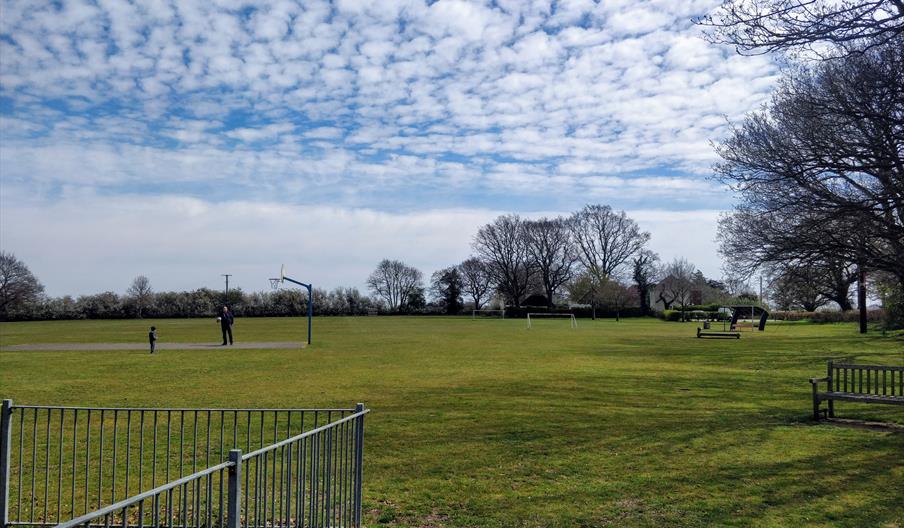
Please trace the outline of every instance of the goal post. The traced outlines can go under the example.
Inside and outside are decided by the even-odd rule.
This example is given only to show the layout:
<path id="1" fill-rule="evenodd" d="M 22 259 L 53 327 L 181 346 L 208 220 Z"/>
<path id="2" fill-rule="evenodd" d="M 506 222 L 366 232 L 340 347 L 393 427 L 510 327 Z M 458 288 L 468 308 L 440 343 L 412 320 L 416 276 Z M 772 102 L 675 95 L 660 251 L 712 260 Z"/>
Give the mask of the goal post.
<path id="1" fill-rule="evenodd" d="M 505 310 L 472 310 L 472 319 L 476 319 L 479 317 L 492 317 L 494 314 L 502 319 L 505 319 Z"/>
<path id="2" fill-rule="evenodd" d="M 527 313 L 527 327 L 528 329 L 532 328 L 532 317 L 535 318 L 549 317 L 556 318 L 566 318 L 570 320 L 572 330 L 577 328 L 577 323 L 574 314 L 570 313 Z"/>

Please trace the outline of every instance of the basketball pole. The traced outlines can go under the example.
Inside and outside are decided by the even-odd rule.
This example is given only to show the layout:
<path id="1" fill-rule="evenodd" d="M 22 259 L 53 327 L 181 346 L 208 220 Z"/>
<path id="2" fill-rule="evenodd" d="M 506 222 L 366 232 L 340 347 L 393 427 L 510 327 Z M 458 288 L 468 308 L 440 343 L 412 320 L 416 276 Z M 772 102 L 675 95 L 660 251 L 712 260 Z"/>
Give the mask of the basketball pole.
<path id="1" fill-rule="evenodd" d="M 312 285 L 298 281 L 283 275 L 282 279 L 295 284 L 306 288 L 308 293 L 307 311 L 308 325 L 307 343 L 311 345 L 312 329 L 313 303 L 313 298 Z"/>

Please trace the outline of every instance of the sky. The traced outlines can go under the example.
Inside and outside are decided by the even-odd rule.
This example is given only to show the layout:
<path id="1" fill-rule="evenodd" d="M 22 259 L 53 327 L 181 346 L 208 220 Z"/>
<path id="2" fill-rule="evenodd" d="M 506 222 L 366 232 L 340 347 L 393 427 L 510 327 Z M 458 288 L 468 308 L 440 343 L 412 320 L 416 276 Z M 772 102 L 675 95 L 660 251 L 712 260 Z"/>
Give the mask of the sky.
<path id="1" fill-rule="evenodd" d="M 468 258 L 476 230 L 500 214 L 515 213 L 527 218 L 567 214 L 593 202 L 624 210 L 651 234 L 650 247 L 665 260 L 684 256 L 710 277 L 722 276 L 715 238 L 718 214 L 732 206 L 732 192 L 708 178 L 716 158 L 713 147 L 745 115 L 767 101 L 779 69 L 767 56 L 746 57 L 704 41 L 690 19 L 713 10 L 720 0 L 582 1 L 317 1 L 259 3 L 227 0 L 58 1 L 41 4 L 0 0 L 0 247 L 24 261 L 53 296 L 126 290 L 135 275 L 147 275 L 156 291 L 223 287 L 223 273 L 231 273 L 230 285 L 261 292 L 284 263 L 291 277 L 325 288 L 363 285 L 381 258 L 398 259 L 429 273 Z"/>

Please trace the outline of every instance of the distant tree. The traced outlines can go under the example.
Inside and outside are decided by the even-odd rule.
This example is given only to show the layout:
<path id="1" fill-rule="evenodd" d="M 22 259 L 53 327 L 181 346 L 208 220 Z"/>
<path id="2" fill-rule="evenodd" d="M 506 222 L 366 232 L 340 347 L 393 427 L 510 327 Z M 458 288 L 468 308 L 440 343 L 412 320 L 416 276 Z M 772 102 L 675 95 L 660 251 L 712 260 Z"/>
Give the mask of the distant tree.
<path id="1" fill-rule="evenodd" d="M 528 291 L 533 270 L 524 230 L 524 223 L 518 215 L 503 215 L 479 229 L 473 240 L 472 247 L 481 259 L 486 263 L 497 288 L 513 306 L 520 307 L 522 300 Z"/>
<path id="2" fill-rule="evenodd" d="M 425 290 L 423 286 L 415 286 L 408 296 L 405 303 L 402 308 L 408 312 L 416 312 L 424 310 L 427 305 Z"/>
<path id="3" fill-rule="evenodd" d="M 443 307 L 445 313 L 449 315 L 456 315 L 460 313 L 463 307 L 461 297 L 463 286 L 462 276 L 457 267 L 451 267 L 439 270 L 433 273 L 431 279 L 431 287 L 433 295 L 439 300 L 439 304 Z"/>
<path id="4" fill-rule="evenodd" d="M 14 254 L 0 251 L 0 318 L 6 318 L 10 313 L 39 300 L 44 290 L 43 286 L 23 262 L 16 258 Z"/>
<path id="5" fill-rule="evenodd" d="M 560 217 L 552 219 L 542 218 L 538 220 L 524 222 L 524 228 L 528 251 L 533 267 L 536 271 L 536 278 L 545 292 L 549 309 L 554 309 L 554 298 L 557 290 L 572 277 L 572 269 L 577 259 L 566 219 Z"/>
<path id="6" fill-rule="evenodd" d="M 133 280 L 126 293 L 129 298 L 135 305 L 138 318 L 142 318 L 143 311 L 153 300 L 154 296 L 149 279 L 143 275 L 139 275 Z"/>
<path id="7" fill-rule="evenodd" d="M 674 304 L 680 305 L 683 311 L 691 302 L 691 294 L 694 282 L 694 277 L 696 270 L 694 266 L 684 258 L 677 258 L 665 265 L 660 273 L 662 278 L 657 287 L 658 298 L 664 305 L 665 309 L 669 309 Z"/>
<path id="8" fill-rule="evenodd" d="M 574 275 L 570 281 L 566 285 L 571 302 L 576 304 L 589 305 L 592 307 L 592 318 L 596 319 L 596 307 L 604 302 L 603 290 L 604 292 L 603 284 L 598 280 L 596 276 L 584 270 Z"/>
<path id="9" fill-rule="evenodd" d="M 705 36 L 709 42 L 734 45 L 740 54 L 760 54 L 778 51 L 809 51 L 820 57 L 842 57 L 885 44 L 904 33 L 904 1 L 898 0 L 726 0 L 715 13 L 696 21 L 706 27 Z"/>
<path id="10" fill-rule="evenodd" d="M 657 275 L 659 256 L 653 251 L 646 249 L 642 249 L 632 258 L 632 276 L 637 288 L 641 312 L 644 315 L 651 315 L 650 300 L 650 293 L 655 287 L 657 280 Z"/>
<path id="11" fill-rule="evenodd" d="M 856 266 L 833 257 L 819 260 L 784 262 L 764 267 L 776 294 L 776 300 L 783 305 L 799 306 L 808 311 L 813 311 L 831 301 L 836 303 L 842 311 L 852 310 L 853 306 L 850 296 L 850 286 L 858 280 Z"/>
<path id="12" fill-rule="evenodd" d="M 458 265 L 462 280 L 462 291 L 465 295 L 469 296 L 474 305 L 474 310 L 480 310 L 491 295 L 492 291 L 492 276 L 489 271 L 487 264 L 476 257 L 470 257 Z"/>
<path id="13" fill-rule="evenodd" d="M 421 287 L 422 275 L 420 271 L 397 260 L 383 259 L 367 280 L 368 287 L 380 298 L 385 301 L 390 311 L 397 311 L 409 305 L 409 298 L 417 289 Z"/>
<path id="14" fill-rule="evenodd" d="M 616 313 L 616 321 L 620 321 L 620 312 L 626 307 L 630 305 L 636 305 L 639 301 L 637 289 L 628 286 L 616 278 L 611 277 L 606 283 L 601 285 L 599 296 L 602 303 L 607 306 Z"/>
<path id="15" fill-rule="evenodd" d="M 649 240 L 650 234 L 641 230 L 635 221 L 627 216 L 624 211 L 614 212 L 609 206 L 597 205 L 587 205 L 580 211 L 573 214 L 569 221 L 569 225 L 574 242 L 577 247 L 577 257 L 584 268 L 602 284 L 626 262 L 641 250 Z"/>
<path id="16" fill-rule="evenodd" d="M 80 311 L 84 314 L 87 319 L 122 319 L 125 315 L 121 298 L 114 292 L 104 292 L 94 295 L 80 296 L 77 301 Z"/>

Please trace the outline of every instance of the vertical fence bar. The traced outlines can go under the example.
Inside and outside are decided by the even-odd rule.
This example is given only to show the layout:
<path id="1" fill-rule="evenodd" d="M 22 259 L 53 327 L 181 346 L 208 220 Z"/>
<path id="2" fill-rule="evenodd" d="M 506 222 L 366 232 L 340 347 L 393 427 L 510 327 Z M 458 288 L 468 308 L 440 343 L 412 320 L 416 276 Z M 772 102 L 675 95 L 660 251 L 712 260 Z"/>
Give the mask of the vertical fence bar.
<path id="1" fill-rule="evenodd" d="M 0 528 L 4 528 L 8 525 L 9 519 L 9 497 L 10 475 L 10 464 L 12 412 L 12 399 L 4 399 L 0 408 Z M 20 466 L 19 471 L 22 471 Z"/>
<path id="2" fill-rule="evenodd" d="M 354 502 L 354 521 L 353 526 L 357 527 L 361 526 L 362 508 L 362 490 L 363 468 L 363 446 L 364 424 L 364 415 L 362 414 L 355 419 L 356 424 L 355 439 L 355 479 Z M 358 403 L 355 409 L 356 413 L 362 413 L 364 410 L 364 403 Z"/>

